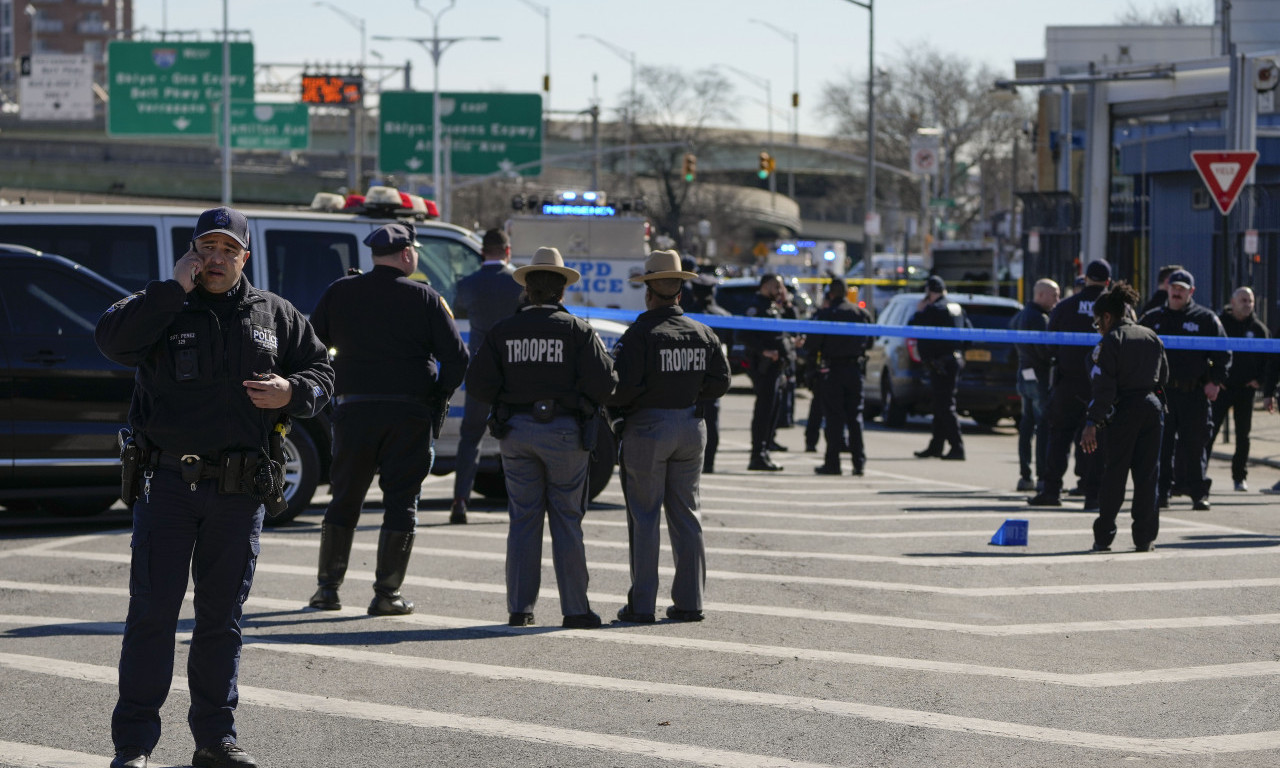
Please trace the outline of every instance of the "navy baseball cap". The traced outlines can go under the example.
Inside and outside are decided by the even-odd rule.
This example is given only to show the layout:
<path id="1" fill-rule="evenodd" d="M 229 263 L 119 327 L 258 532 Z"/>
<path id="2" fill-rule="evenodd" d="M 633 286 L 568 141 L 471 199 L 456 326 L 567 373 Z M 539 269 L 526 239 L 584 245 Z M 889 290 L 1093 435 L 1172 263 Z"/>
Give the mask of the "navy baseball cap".
<path id="1" fill-rule="evenodd" d="M 408 247 L 412 246 L 416 247 L 420 245 L 416 240 L 416 231 L 412 224 L 404 223 L 392 223 L 380 227 L 367 236 L 363 242 L 370 247 L 374 256 L 384 256 L 396 254 Z"/>
<path id="2" fill-rule="evenodd" d="M 1111 279 L 1111 270 L 1109 265 L 1106 261 L 1096 260 L 1088 264 L 1085 271 L 1085 277 L 1096 282 L 1105 282 Z"/>
<path id="3" fill-rule="evenodd" d="M 945 292 L 946 288 L 945 282 L 940 276 L 932 275 L 927 279 L 925 287 L 928 292 L 940 293 Z"/>
<path id="4" fill-rule="evenodd" d="M 193 241 L 211 234 L 223 234 L 233 239 L 243 248 L 248 250 L 250 238 L 246 217 L 240 212 L 228 207 L 220 207 L 204 211 L 199 217 L 195 226 L 192 237 Z"/>
<path id="5" fill-rule="evenodd" d="M 1186 270 L 1180 269 L 1170 274 L 1168 281 L 1169 285 L 1181 284 L 1189 288 L 1195 288 L 1195 283 L 1194 278 L 1190 272 Z"/>

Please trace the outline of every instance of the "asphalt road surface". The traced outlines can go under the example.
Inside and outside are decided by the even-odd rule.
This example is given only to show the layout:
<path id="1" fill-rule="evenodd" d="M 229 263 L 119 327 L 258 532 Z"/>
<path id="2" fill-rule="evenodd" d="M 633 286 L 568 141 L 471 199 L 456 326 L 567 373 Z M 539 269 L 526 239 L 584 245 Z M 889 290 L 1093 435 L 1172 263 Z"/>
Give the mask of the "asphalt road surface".
<path id="1" fill-rule="evenodd" d="M 704 524 L 709 555 L 707 621 L 697 624 L 615 625 L 592 631 L 561 630 L 548 544 L 537 627 L 508 629 L 503 594 L 505 515 L 499 507 L 473 512 L 468 526 L 447 525 L 451 477 L 429 479 L 406 593 L 419 612 L 399 619 L 366 617 L 380 509 L 366 509 L 342 596 L 348 608 L 333 614 L 303 609 L 313 589 L 323 500 L 295 523 L 266 531 L 246 620 L 238 723 L 241 744 L 267 768 L 529 766 L 940 766 L 1280 766 L 1280 518 L 1272 496 L 1218 492 L 1210 512 L 1192 512 L 1187 498 L 1165 511 L 1155 553 L 1133 553 L 1125 516 L 1113 554 L 1088 554 L 1091 520 L 1074 501 L 1060 510 L 1030 510 L 1019 493 L 1013 428 L 969 434 L 967 463 L 910 458 L 927 440 L 927 422 L 915 420 L 904 430 L 869 429 L 867 476 L 814 477 L 819 454 L 803 454 L 800 429 L 782 431 L 784 473 L 746 473 L 749 397 L 737 392 L 727 399 L 719 471 L 702 482 Z M 106 767 L 112 753 L 109 725 L 127 591 L 129 523 L 123 512 L 95 520 L 48 523 L 0 518 L 0 766 Z M 590 510 L 585 524 L 594 608 L 608 620 L 624 602 L 628 581 L 625 511 L 616 479 Z M 164 733 L 151 765 L 186 765 L 194 748 L 184 720 L 189 696 L 180 677 L 163 711 Z M 997 548 L 987 541 L 1007 517 L 1029 520 L 1029 545 Z M 179 629 L 177 671 L 184 674 L 190 607 Z M 1277 470 L 1257 467 L 1249 479 L 1256 489 L 1280 480 Z M 1229 467 L 1214 462 L 1215 488 L 1230 488 Z M 672 573 L 664 560 L 660 615 Z"/>

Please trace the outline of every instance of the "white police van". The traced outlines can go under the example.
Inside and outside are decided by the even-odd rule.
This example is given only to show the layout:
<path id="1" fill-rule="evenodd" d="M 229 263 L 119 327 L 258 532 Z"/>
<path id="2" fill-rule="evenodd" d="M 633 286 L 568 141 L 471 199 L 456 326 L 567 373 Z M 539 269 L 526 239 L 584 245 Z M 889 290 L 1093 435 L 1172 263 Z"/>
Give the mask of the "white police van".
<path id="1" fill-rule="evenodd" d="M 413 220 L 420 245 L 416 279 L 425 279 L 452 304 L 458 281 L 477 270 L 481 262 L 479 236 L 468 230 L 447 223 L 426 220 L 426 207 L 406 208 L 396 190 L 373 188 L 365 198 L 365 208 L 359 212 L 342 212 L 342 197 L 318 195 L 310 210 L 286 210 L 239 207 L 249 220 L 252 255 L 245 269 L 251 283 L 283 296 L 308 315 L 327 286 L 353 269 L 372 269 L 372 253 L 362 240 L 374 229 L 396 219 Z M 172 266 L 187 250 L 200 207 L 187 206 L 66 204 L 0 205 L 0 242 L 19 244 L 72 259 L 129 290 L 141 290 L 149 281 L 172 278 Z M 318 485 L 328 481 L 331 435 L 327 414 L 315 419 L 296 421 L 286 444 L 286 494 L 290 508 L 271 522 L 278 523 L 292 519 L 309 505 Z M 480 449 L 481 466 L 474 485 L 477 492 L 490 498 L 506 495 L 497 441 L 486 435 Z M 433 474 L 446 474 L 454 470 L 463 399 L 461 390 L 454 397 L 436 452 Z M 611 479 L 616 451 L 611 434 L 601 435 L 592 463 L 590 485 L 593 498 Z M 606 347 L 611 349 L 626 327 L 608 321 L 592 320 Z M 457 323 L 465 338 L 469 326 L 464 318 Z"/>

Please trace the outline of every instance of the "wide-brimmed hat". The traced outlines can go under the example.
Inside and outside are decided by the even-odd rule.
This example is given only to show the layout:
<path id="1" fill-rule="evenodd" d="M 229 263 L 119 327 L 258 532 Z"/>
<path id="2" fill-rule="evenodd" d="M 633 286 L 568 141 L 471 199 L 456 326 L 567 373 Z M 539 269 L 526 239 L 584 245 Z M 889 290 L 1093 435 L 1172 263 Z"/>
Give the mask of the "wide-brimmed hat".
<path id="1" fill-rule="evenodd" d="M 645 262 L 643 274 L 631 275 L 630 282 L 644 282 L 660 279 L 670 279 L 691 280 L 697 277 L 696 273 L 683 270 L 680 256 L 675 250 L 656 250 L 651 252 Z"/>
<path id="2" fill-rule="evenodd" d="M 552 247 L 539 247 L 535 253 L 530 263 L 516 269 L 513 276 L 517 283 L 522 286 L 526 285 L 526 277 L 529 273 L 539 271 L 551 272 L 563 276 L 566 280 L 566 285 L 571 285 L 577 282 L 581 276 L 578 271 L 564 266 L 563 258 L 557 248 Z"/>

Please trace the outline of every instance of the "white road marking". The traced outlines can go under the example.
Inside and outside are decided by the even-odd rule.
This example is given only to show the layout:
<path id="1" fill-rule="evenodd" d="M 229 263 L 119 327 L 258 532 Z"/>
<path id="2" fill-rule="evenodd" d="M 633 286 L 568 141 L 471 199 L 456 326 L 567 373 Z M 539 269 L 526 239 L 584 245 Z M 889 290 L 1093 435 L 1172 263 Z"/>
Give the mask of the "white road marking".
<path id="1" fill-rule="evenodd" d="M 1065 622 L 993 625 L 970 624 L 838 611 L 813 610 L 788 606 L 773 606 L 707 602 L 703 608 L 708 611 L 852 624 L 927 630 L 984 636 L 1007 637 L 1069 633 L 1251 626 L 1280 624 L 1280 614 L 1256 614 Z M 450 580 L 410 575 L 406 577 L 404 584 L 437 589 L 505 595 L 505 585 Z M 37 553 L 38 556 L 106 562 L 128 563 L 128 554 L 56 551 Z M 257 572 L 304 576 L 314 576 L 314 567 L 258 563 Z M 588 592 L 591 602 L 623 604 L 627 602 L 626 595 Z M 348 571 L 347 578 L 373 581 L 373 572 Z M 556 599 L 559 595 L 554 587 L 540 589 L 539 598 Z"/>
<path id="2" fill-rule="evenodd" d="M 0 740 L 0 764 L 16 766 L 20 768 L 102 768 L 106 758 L 100 755 L 93 755 L 37 745 Z"/>
<path id="3" fill-rule="evenodd" d="M 495 738 L 561 746 L 610 754 L 624 753 L 659 760 L 689 763 L 717 768 L 831 768 L 827 765 L 778 757 L 642 739 L 615 734 L 591 732 L 496 718 L 464 715 L 363 701 L 311 695 L 289 691 L 240 685 L 240 703 L 284 710 L 430 729 L 446 729 Z M 110 685 L 117 684 L 118 671 L 114 668 L 69 661 L 0 652 L 0 665 L 27 672 Z M 175 675 L 170 691 L 176 694 L 186 694 L 187 680 Z"/>
<path id="4" fill-rule="evenodd" d="M 990 538 L 996 529 L 950 530 L 917 530 L 874 532 L 849 531 L 807 530 L 787 528 L 752 528 L 744 527 L 703 525 L 704 535 L 717 534 L 757 534 L 771 536 L 803 536 L 823 538 L 874 539 L 965 538 L 981 541 Z M 1038 527 L 1029 529 L 1031 536 L 1067 536 L 1092 537 L 1091 531 L 1086 527 L 1059 529 L 1042 529 Z M 1182 533 L 1210 531 L 1215 529 L 1191 523 L 1178 527 L 1162 526 L 1162 533 Z M 583 526 L 608 527 L 628 527 L 627 521 L 603 520 L 587 518 L 583 520 Z M 1280 537 L 1275 541 L 1280 546 Z"/>
<path id="5" fill-rule="evenodd" d="M 498 678 L 535 675 L 544 682 L 714 700 L 750 706 L 769 706 L 798 711 L 838 715 L 897 725 L 1045 743 L 1084 749 L 1157 755 L 1222 754 L 1280 749 L 1280 731 L 1165 739 L 1123 737 L 882 706 L 784 695 L 649 682 L 616 681 L 566 673 L 518 670 L 498 675 L 498 668 L 482 671 L 484 665 L 403 658 L 383 653 L 384 659 L 375 662 L 369 652 L 350 650 L 337 654 L 364 662 L 413 667 Z M 251 705 L 419 727 L 457 730 L 491 737 L 556 744 L 574 748 L 633 754 L 652 758 L 728 768 L 817 765 L 775 757 L 652 741 L 485 717 L 478 717 L 241 685 L 241 701 Z M 0 665 L 27 672 L 111 685 L 116 684 L 118 672 L 115 668 L 19 654 L 0 653 Z M 187 680 L 175 676 L 170 692 L 184 693 Z M 296 649 L 316 656 L 315 650 L 331 650 L 337 653 L 342 649 Z"/>

